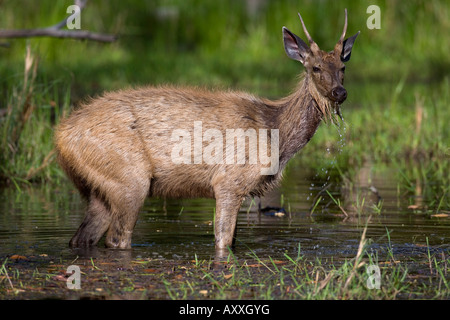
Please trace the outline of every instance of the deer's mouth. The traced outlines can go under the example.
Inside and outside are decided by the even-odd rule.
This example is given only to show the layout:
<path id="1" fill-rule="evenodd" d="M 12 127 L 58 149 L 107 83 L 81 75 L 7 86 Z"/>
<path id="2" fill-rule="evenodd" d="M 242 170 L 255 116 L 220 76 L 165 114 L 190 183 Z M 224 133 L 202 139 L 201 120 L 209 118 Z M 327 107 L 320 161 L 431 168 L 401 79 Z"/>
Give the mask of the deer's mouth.
<path id="1" fill-rule="evenodd" d="M 328 98 L 337 104 L 341 104 L 346 100 L 347 96 L 347 92 L 344 87 L 340 86 L 336 86 L 338 87 L 333 88 L 330 93 Z"/>
<path id="2" fill-rule="evenodd" d="M 336 113 L 343 122 L 343 119 L 340 108 L 340 104 L 336 102 L 334 107 L 335 111 L 335 115 Z"/>

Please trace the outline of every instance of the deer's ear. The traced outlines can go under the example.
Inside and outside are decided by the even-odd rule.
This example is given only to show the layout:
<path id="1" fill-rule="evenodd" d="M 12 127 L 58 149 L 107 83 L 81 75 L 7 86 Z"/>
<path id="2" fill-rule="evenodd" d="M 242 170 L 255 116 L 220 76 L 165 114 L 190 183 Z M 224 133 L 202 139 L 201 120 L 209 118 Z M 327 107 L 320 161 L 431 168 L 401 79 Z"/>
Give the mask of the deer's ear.
<path id="1" fill-rule="evenodd" d="M 359 35 L 360 31 L 358 31 L 355 35 L 347 39 L 343 42 L 343 47 L 341 55 L 341 60 L 342 62 L 346 62 L 350 60 L 352 48 L 355 40 L 358 35 Z"/>
<path id="2" fill-rule="evenodd" d="M 311 52 L 307 44 L 295 34 L 291 32 L 285 27 L 283 27 L 283 36 L 285 51 L 289 58 L 299 61 L 303 64 L 307 56 Z"/>

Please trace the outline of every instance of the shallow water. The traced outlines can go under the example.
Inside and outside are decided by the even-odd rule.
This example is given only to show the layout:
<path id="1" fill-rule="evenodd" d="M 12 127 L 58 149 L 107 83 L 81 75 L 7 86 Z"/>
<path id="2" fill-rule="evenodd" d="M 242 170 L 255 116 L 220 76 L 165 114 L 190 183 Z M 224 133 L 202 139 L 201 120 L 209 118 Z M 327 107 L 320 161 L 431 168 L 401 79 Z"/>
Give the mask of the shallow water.
<path id="1" fill-rule="evenodd" d="M 259 199 L 245 201 L 238 218 L 237 235 L 235 254 L 239 259 L 253 256 L 279 258 L 286 254 L 295 258 L 299 254 L 313 259 L 317 257 L 334 260 L 355 257 L 363 230 L 370 215 L 366 237 L 370 242 L 370 252 L 381 259 L 385 259 L 389 250 L 399 261 L 404 257 L 425 256 L 429 250 L 433 253 L 448 252 L 450 245 L 450 217 L 434 217 L 426 210 L 407 208 L 416 202 L 417 195 L 406 192 L 399 187 L 399 182 L 394 170 L 388 168 L 377 170 L 370 169 L 370 185 L 377 189 L 377 198 L 373 201 L 374 193 L 367 188 L 364 172 L 359 171 L 351 192 L 343 188 L 343 183 L 337 175 L 320 179 L 316 170 L 306 170 L 301 166 L 293 165 L 288 169 L 281 187 L 262 200 L 262 207 L 283 205 L 286 213 L 282 216 L 258 212 Z M 81 253 L 69 249 L 68 242 L 80 224 L 84 214 L 84 204 L 72 186 L 68 184 L 57 187 L 45 186 L 25 187 L 21 192 L 12 188 L 0 190 L 0 258 L 15 255 L 32 256 L 43 255 L 68 258 L 75 257 Z M 126 253 L 130 258 L 189 259 L 208 259 L 214 257 L 214 201 L 209 199 L 194 199 L 176 200 L 148 199 L 142 209 L 134 232 L 132 250 Z M 322 199 L 311 214 L 311 209 L 318 198 L 318 192 L 325 188 L 342 203 L 348 217 L 339 209 L 325 192 L 321 193 Z M 92 256 L 108 254 L 112 251 L 104 249 L 102 241 L 98 248 L 88 253 Z M 371 208 L 379 198 L 383 201 L 380 212 Z M 421 199 L 421 208 L 428 204 Z M 364 198 L 364 207 L 360 204 Z"/>

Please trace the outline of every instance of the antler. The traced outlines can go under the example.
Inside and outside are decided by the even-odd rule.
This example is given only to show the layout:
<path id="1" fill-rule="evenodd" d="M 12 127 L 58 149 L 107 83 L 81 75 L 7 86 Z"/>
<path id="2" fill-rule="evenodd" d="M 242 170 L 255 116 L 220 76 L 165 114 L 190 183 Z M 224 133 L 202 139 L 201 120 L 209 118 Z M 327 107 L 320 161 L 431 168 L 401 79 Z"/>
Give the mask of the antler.
<path id="1" fill-rule="evenodd" d="M 340 38 L 339 42 L 343 42 L 344 40 L 345 34 L 346 36 L 347 26 L 347 9 L 345 9 L 345 20 L 344 25 L 343 32 Z"/>
<path id="2" fill-rule="evenodd" d="M 343 48 L 343 44 L 347 29 L 348 22 L 347 21 L 347 9 L 345 9 L 345 19 L 343 31 L 341 36 L 335 47 L 335 51 L 339 54 L 340 54 Z"/>
<path id="3" fill-rule="evenodd" d="M 300 19 L 304 32 L 307 37 L 308 40 L 310 44 L 314 43 L 314 41 L 311 37 L 308 31 L 300 14 L 299 12 L 298 15 Z"/>
<path id="4" fill-rule="evenodd" d="M 299 12 L 298 15 L 300 19 L 303 29 L 304 32 L 310 44 L 310 48 L 313 53 L 319 50 L 320 50 L 318 46 L 312 38 L 307 30 L 307 29 L 301 16 Z"/>

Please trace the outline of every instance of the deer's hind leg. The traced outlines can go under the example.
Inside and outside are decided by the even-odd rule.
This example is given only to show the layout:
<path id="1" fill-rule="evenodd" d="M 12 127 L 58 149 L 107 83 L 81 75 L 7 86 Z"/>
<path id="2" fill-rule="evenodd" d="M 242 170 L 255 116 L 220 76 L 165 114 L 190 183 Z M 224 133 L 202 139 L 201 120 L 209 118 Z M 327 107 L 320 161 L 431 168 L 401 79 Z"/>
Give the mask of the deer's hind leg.
<path id="1" fill-rule="evenodd" d="M 88 247 L 95 246 L 106 232 L 106 238 L 105 243 L 106 247 L 126 249 L 131 247 L 131 237 L 140 210 L 148 194 L 150 186 L 150 178 L 144 166 L 137 163 L 122 163 L 117 169 L 113 178 L 109 177 L 104 173 L 99 171 L 97 175 L 102 178 L 102 185 L 97 184 L 97 190 L 91 186 L 85 218 L 70 242 L 70 247 Z"/>
<path id="2" fill-rule="evenodd" d="M 127 249 L 131 248 L 131 241 L 133 232 L 138 216 L 140 210 L 148 194 L 150 187 L 150 179 L 143 174 L 141 175 L 135 174 L 137 175 L 130 175 L 129 178 L 121 183 L 120 193 L 114 194 L 114 199 L 110 199 L 112 213 L 111 218 L 111 222 L 106 233 L 105 246 L 111 248 Z"/>
<path id="3" fill-rule="evenodd" d="M 72 247 L 83 248 L 95 246 L 107 230 L 112 220 L 111 212 L 108 204 L 99 197 L 92 193 L 89 198 L 85 216 L 83 221 L 75 234 L 70 241 L 69 245 Z"/>

